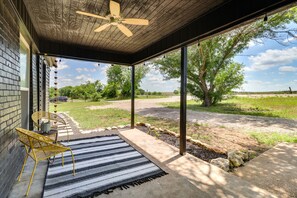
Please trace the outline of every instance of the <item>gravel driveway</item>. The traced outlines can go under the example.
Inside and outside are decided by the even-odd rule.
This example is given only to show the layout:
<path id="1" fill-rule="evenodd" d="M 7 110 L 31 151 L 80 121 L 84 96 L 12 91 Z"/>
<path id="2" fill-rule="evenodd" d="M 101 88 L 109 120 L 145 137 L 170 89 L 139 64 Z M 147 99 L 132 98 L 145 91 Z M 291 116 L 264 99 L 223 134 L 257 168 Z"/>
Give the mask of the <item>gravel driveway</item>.
<path id="1" fill-rule="evenodd" d="M 187 113 L 187 120 L 193 122 L 197 122 L 200 124 L 205 124 L 217 126 L 221 126 L 238 129 L 251 132 L 251 131 L 272 132 L 293 133 L 297 133 L 297 120 L 293 120 L 278 118 L 263 117 L 259 116 L 238 115 L 215 113 L 207 112 L 203 112 L 188 110 Z M 174 102 L 179 101 L 179 96 L 172 96 L 174 97 L 155 99 L 136 99 L 135 104 L 135 112 L 140 115 L 157 117 L 170 119 L 175 120 L 179 120 L 179 110 L 164 107 L 159 103 L 166 102 Z M 88 108 L 92 109 L 115 108 L 127 110 L 130 110 L 131 106 L 130 100 L 123 100 L 119 101 L 110 101 L 110 104 L 102 106 L 92 106 Z M 188 99 L 192 99 L 189 96 Z"/>

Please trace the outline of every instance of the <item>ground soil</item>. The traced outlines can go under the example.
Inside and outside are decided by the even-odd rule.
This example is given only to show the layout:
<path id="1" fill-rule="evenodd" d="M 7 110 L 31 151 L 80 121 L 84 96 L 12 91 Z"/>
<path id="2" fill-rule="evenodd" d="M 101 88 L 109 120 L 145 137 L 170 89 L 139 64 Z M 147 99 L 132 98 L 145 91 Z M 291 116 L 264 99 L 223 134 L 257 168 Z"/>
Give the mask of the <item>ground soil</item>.
<path id="1" fill-rule="evenodd" d="M 189 153 L 195 156 L 196 157 L 208 162 L 210 162 L 211 159 L 220 158 L 218 157 L 227 158 L 227 155 L 222 154 L 202 148 L 187 141 L 187 145 L 186 147 L 187 153 Z M 178 148 L 179 148 L 179 139 L 174 136 L 167 134 L 163 133 L 159 133 L 158 137 L 157 138 L 169 144 Z M 153 136 L 155 136 L 155 134 L 153 133 L 149 133 L 149 132 L 148 128 L 141 126 L 137 126 L 136 128 L 144 132 Z"/>
<path id="2" fill-rule="evenodd" d="M 231 128 L 238 130 L 237 132 L 251 132 L 253 131 L 264 132 L 296 133 L 297 129 L 297 120 L 267 117 L 255 116 L 244 115 L 224 114 L 220 113 L 204 112 L 188 110 L 187 113 L 187 120 L 194 123 L 205 124 L 212 126 L 219 127 L 221 126 Z M 174 120 L 178 120 L 180 115 L 179 109 L 174 109 L 163 107 L 160 103 L 175 102 L 180 100 L 179 96 L 171 96 L 173 97 L 154 99 L 136 99 L 135 104 L 135 113 L 144 116 L 156 117 Z M 131 100 L 121 100 L 119 101 L 112 101 L 108 104 L 103 106 L 93 106 L 87 107 L 90 109 L 119 108 L 117 109 L 131 110 Z M 188 100 L 192 99 L 189 95 Z"/>
<path id="3" fill-rule="evenodd" d="M 240 151 L 252 150 L 258 153 L 261 153 L 267 150 L 269 148 L 264 145 L 259 144 L 255 139 L 251 138 L 248 134 L 243 132 L 239 132 L 238 129 L 235 129 L 223 127 L 216 127 L 200 126 L 196 124 L 191 124 L 193 125 L 188 125 L 187 132 L 188 136 L 192 136 L 191 137 L 199 140 L 209 145 L 213 148 L 217 150 L 219 150 L 226 153 L 229 151 L 234 150 L 242 150 Z"/>

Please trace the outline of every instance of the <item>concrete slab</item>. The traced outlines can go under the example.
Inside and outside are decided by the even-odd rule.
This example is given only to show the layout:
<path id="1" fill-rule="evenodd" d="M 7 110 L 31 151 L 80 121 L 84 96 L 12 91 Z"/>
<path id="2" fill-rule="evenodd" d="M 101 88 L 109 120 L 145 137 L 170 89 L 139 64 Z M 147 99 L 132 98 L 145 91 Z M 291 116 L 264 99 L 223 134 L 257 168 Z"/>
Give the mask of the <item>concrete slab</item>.
<path id="1" fill-rule="evenodd" d="M 220 169 L 205 162 L 191 155 L 180 156 L 178 149 L 140 131 L 136 129 L 132 130 L 123 130 L 119 132 L 112 132 L 112 134 L 118 134 L 139 151 L 169 174 L 138 186 L 123 190 L 117 189 L 112 193 L 106 195 L 103 194 L 97 197 L 108 198 L 121 198 L 125 197 L 134 198 L 161 198 L 200 197 L 254 197 L 275 197 L 274 195 L 251 184 L 235 176 L 225 172 Z M 37 198 L 42 196 L 43 184 L 47 166 L 47 162 L 43 162 L 38 165 L 38 169 L 34 178 L 29 197 Z M 21 182 L 17 182 L 10 194 L 9 198 L 23 197 L 26 191 L 30 175 L 33 168 L 33 161 L 30 160 L 27 165 Z M 97 132 L 95 133 L 83 134 L 71 136 L 72 139 L 102 135 L 109 134 L 105 132 Z"/>
<path id="2" fill-rule="evenodd" d="M 119 132 L 130 144 L 134 146 L 146 156 L 162 168 L 169 168 L 171 173 L 177 173 L 181 177 L 192 183 L 197 189 L 196 197 L 262 197 L 275 197 L 274 195 L 247 182 L 216 167 L 189 154 L 182 156 L 179 155 L 179 150 L 176 148 L 136 129 Z M 172 185 L 171 189 L 175 189 L 182 190 L 182 187 Z M 185 193 L 183 197 L 188 197 Z M 173 194 L 172 197 L 178 197 Z"/>
<path id="3" fill-rule="evenodd" d="M 235 173 L 235 174 L 243 179 L 248 181 L 266 190 L 279 196 L 284 198 L 289 197 L 297 197 L 297 144 L 282 143 L 278 145 L 267 151 L 258 157 L 252 160 L 243 167 L 239 168 Z"/>

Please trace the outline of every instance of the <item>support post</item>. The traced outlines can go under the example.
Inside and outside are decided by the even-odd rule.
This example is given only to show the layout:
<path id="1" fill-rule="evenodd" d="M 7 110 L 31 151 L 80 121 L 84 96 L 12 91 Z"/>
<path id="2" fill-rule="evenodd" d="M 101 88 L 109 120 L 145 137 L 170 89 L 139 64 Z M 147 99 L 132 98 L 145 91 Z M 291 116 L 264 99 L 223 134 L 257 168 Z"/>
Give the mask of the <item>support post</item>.
<path id="1" fill-rule="evenodd" d="M 134 129 L 135 117 L 135 66 L 133 66 L 135 65 L 131 66 L 131 129 Z"/>
<path id="2" fill-rule="evenodd" d="M 180 154 L 183 155 L 186 153 L 186 124 L 187 118 L 186 120 L 187 100 L 187 47 L 185 46 L 184 45 L 181 49 L 181 80 L 180 103 Z"/>

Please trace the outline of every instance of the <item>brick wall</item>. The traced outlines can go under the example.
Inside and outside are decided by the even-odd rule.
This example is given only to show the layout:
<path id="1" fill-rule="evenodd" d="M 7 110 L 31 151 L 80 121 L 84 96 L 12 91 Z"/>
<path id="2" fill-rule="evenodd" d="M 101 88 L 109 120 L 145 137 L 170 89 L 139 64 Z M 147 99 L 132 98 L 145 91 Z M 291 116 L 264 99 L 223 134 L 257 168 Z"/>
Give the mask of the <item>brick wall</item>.
<path id="1" fill-rule="evenodd" d="M 24 155 L 24 150 L 19 145 L 17 141 L 17 135 L 14 128 L 20 126 L 21 113 L 20 102 L 20 97 L 19 74 L 20 66 L 19 62 L 20 58 L 19 51 L 19 31 L 16 16 L 13 15 L 13 11 L 8 3 L 6 0 L 0 2 L 0 179 L 0 196 L 5 198 L 8 194 L 18 174 L 21 167 Z"/>

